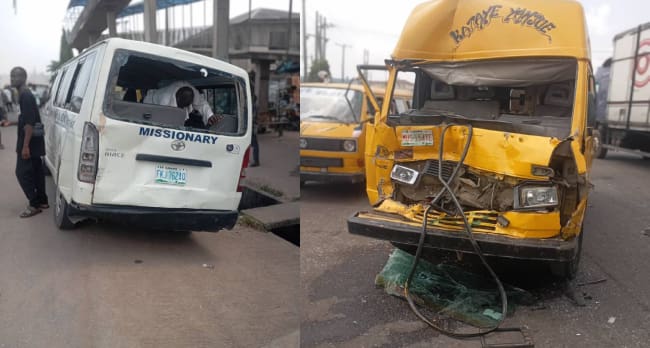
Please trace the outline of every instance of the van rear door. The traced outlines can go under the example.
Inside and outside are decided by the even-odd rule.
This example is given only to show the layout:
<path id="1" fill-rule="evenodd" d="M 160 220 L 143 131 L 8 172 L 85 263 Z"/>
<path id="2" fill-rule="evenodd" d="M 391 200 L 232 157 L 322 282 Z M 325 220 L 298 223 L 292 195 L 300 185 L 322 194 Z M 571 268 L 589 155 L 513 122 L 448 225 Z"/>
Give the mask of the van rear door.
<path id="1" fill-rule="evenodd" d="M 97 153 L 95 186 L 92 200 L 94 205 L 118 205 L 123 206 L 236 211 L 240 200 L 239 182 L 245 155 L 250 143 L 250 95 L 246 72 L 225 63 L 202 57 L 209 62 L 190 62 L 174 58 L 175 49 L 163 56 L 121 50 L 117 50 L 112 64 L 104 102 L 96 120 L 85 126 L 81 149 L 79 179 L 84 182 L 84 173 L 93 171 L 92 155 L 84 156 L 84 152 Z M 174 106 L 146 104 L 142 102 L 146 92 L 173 81 L 188 81 L 215 113 L 224 115 L 223 119 L 211 129 L 185 128 L 186 111 Z"/>

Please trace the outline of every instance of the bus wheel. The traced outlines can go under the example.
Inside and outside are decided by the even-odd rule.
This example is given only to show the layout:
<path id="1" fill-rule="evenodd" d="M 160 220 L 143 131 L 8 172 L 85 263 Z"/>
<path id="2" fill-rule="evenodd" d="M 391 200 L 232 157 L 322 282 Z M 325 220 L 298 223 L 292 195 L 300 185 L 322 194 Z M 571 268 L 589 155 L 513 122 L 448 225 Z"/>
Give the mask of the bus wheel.
<path id="1" fill-rule="evenodd" d="M 601 159 L 605 158 L 608 151 L 608 149 L 603 147 L 603 135 L 605 131 L 604 127 L 600 125 L 596 131 L 596 133 L 594 139 L 594 154 L 597 158 Z"/>
<path id="2" fill-rule="evenodd" d="M 578 239 L 574 253 L 573 257 L 570 261 L 560 262 L 551 263 L 551 273 L 554 275 L 564 279 L 571 280 L 575 278 L 577 274 L 578 270 L 579 262 L 581 257 L 581 253 L 583 241 L 583 237 L 584 233 L 582 229 L 577 237 Z"/>
<path id="3" fill-rule="evenodd" d="M 71 221 L 68 215 L 69 213 L 69 206 L 65 199 L 62 195 L 59 189 L 57 187 L 56 194 L 56 200 L 54 210 L 54 217 L 56 226 L 60 229 L 66 230 L 74 228 L 75 224 Z"/>

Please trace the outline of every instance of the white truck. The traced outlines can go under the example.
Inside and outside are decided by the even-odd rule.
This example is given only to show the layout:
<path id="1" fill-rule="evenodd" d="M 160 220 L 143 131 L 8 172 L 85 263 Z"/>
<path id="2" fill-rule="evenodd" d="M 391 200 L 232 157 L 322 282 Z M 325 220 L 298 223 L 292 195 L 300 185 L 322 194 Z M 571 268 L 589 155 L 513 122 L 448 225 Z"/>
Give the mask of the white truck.
<path id="1" fill-rule="evenodd" d="M 600 69 L 610 69 L 608 74 L 598 74 L 608 81 L 598 81 L 599 89 L 608 88 L 607 92 L 600 90 L 598 94 L 607 96 L 607 101 L 603 115 L 598 121 L 599 144 L 596 148 L 597 158 L 604 158 L 607 153 L 608 149 L 634 153 L 650 159 L 650 21 L 614 36 L 614 54 L 611 60 L 611 66 L 605 66 Z"/>

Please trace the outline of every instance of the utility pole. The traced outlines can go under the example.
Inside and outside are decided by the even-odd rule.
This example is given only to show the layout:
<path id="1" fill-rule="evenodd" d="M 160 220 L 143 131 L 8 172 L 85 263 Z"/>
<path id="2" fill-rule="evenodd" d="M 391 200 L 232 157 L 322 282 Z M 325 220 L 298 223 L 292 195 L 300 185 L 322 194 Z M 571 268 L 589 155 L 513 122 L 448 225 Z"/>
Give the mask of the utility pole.
<path id="1" fill-rule="evenodd" d="M 303 81 L 307 81 L 308 73 L 308 60 L 307 39 L 306 18 L 305 14 L 307 13 L 306 8 L 306 0 L 302 0 L 302 11 L 303 15 L 301 19 L 302 19 L 302 25 L 303 45 L 302 43 L 303 51 L 303 69 L 304 67 Z"/>
<path id="2" fill-rule="evenodd" d="M 287 28 L 287 46 L 286 59 L 288 60 L 290 52 L 291 44 L 292 14 L 292 10 L 293 0 L 289 0 L 289 10 Z"/>
<path id="3" fill-rule="evenodd" d="M 315 41 L 315 60 L 322 60 L 327 59 L 326 47 L 329 40 L 327 37 L 327 27 L 333 27 L 333 24 L 328 24 L 326 18 L 317 12 L 316 11 L 315 30 L 315 35 L 314 33 Z"/>
<path id="4" fill-rule="evenodd" d="M 345 49 L 348 47 L 352 47 L 351 45 L 336 43 L 336 45 L 341 47 L 342 49 L 342 54 L 341 73 L 341 81 L 344 82 L 345 80 L 345 75 L 344 71 L 345 67 Z"/>
<path id="5" fill-rule="evenodd" d="M 157 43 L 156 13 L 157 5 L 155 0 L 144 0 L 144 25 L 145 41 L 152 43 Z"/>
<path id="6" fill-rule="evenodd" d="M 328 39 L 327 38 L 327 26 L 328 28 L 327 20 L 324 16 L 323 19 L 323 24 L 322 31 L 323 29 L 322 46 L 323 44 L 322 53 L 322 59 L 327 59 L 327 54 L 326 52 Z"/>
<path id="7" fill-rule="evenodd" d="M 315 43 L 314 45 L 315 49 L 315 55 L 314 60 L 320 60 L 321 39 L 320 20 L 320 15 L 317 10 L 316 12 L 315 19 L 315 29 L 314 33 L 315 37 Z"/>
<path id="8" fill-rule="evenodd" d="M 229 42 L 229 35 L 228 31 L 229 27 L 229 10 L 230 0 L 214 0 L 213 11 L 213 28 L 212 55 L 213 57 L 228 62 Z"/>
<path id="9" fill-rule="evenodd" d="M 252 15 L 252 0 L 249 0 L 248 20 L 247 28 L 248 32 L 248 50 L 250 53 L 250 49 L 252 40 Z"/>

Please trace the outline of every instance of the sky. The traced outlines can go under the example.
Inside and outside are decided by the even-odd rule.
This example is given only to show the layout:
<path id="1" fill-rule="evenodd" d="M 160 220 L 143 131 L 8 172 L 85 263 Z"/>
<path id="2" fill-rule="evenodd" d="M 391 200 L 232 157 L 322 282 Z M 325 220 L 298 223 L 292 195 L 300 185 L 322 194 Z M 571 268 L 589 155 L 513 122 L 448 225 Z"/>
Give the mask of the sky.
<path id="1" fill-rule="evenodd" d="M 306 11 L 301 19 L 306 20 L 308 34 L 314 34 L 315 10 L 326 17 L 328 22 L 335 25 L 328 29 L 329 44 L 327 46 L 327 56 L 333 78 L 341 78 L 342 49 L 339 45 L 351 45 L 345 49 L 345 64 L 344 71 L 346 78 L 354 77 L 357 64 L 363 64 L 363 49 L 369 49 L 369 64 L 383 64 L 385 58 L 389 58 L 398 39 L 402 28 L 412 9 L 424 0 L 403 0 L 399 1 L 389 0 L 358 1 L 344 0 L 306 0 Z M 580 0 L 585 10 L 592 48 L 592 63 L 595 70 L 613 53 L 612 42 L 614 35 L 643 23 L 650 22 L 650 0 L 619 0 L 614 2 L 607 0 Z M 307 50 L 309 56 L 314 54 L 314 40 L 308 36 Z"/>
<path id="2" fill-rule="evenodd" d="M 30 74 L 34 72 L 45 72 L 47 66 L 51 60 L 58 60 L 61 31 L 63 20 L 69 0 L 17 0 L 17 14 L 13 10 L 12 0 L 1 0 L 0 7 L 0 75 L 7 75 L 12 67 L 19 65 L 23 66 Z M 252 0 L 252 9 L 260 7 L 285 10 L 289 9 L 289 0 Z M 248 11 L 248 1 L 242 0 L 230 0 L 230 14 L 231 18 Z M 293 12 L 300 12 L 301 0 L 293 0 Z M 197 8 L 202 8 L 199 3 Z"/>

